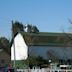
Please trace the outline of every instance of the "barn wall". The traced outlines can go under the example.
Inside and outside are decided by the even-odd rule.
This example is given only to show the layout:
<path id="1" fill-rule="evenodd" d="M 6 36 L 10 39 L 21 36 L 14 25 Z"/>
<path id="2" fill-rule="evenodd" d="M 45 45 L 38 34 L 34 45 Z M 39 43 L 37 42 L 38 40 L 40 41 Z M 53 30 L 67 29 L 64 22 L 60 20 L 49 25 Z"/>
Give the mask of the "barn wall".
<path id="1" fill-rule="evenodd" d="M 50 54 L 51 52 L 53 56 L 54 55 L 60 59 L 72 59 L 72 48 L 70 47 L 58 47 L 44 46 L 31 46 L 29 49 L 29 55 L 41 56 L 46 59 L 48 58 L 48 52 Z"/>

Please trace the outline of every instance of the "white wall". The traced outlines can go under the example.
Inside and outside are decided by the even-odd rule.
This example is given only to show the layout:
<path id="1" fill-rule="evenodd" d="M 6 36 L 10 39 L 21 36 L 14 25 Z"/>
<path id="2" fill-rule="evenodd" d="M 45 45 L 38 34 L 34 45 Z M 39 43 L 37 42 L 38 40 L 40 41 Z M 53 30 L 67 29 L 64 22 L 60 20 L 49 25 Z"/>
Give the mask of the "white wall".
<path id="1" fill-rule="evenodd" d="M 23 37 L 19 32 L 16 37 L 15 36 L 14 41 L 11 48 L 11 60 L 14 60 L 14 56 L 16 60 L 26 60 L 28 56 L 28 46 L 27 46 Z"/>

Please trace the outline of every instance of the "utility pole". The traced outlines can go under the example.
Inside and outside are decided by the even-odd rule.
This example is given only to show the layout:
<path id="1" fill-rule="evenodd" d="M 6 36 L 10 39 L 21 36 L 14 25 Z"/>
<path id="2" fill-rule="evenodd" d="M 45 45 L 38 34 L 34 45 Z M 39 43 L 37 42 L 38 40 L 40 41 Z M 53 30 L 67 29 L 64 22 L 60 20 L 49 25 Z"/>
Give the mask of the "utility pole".
<path id="1" fill-rule="evenodd" d="M 15 47 L 15 43 L 13 30 L 13 20 L 12 23 L 12 34 L 13 42 L 14 54 L 14 72 L 16 72 L 16 58 Z"/>

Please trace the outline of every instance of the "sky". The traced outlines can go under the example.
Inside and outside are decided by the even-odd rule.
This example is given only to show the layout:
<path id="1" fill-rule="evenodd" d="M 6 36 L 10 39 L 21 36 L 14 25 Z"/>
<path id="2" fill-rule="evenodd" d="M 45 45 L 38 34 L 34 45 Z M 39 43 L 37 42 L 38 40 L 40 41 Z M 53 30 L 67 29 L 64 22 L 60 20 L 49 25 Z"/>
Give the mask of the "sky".
<path id="1" fill-rule="evenodd" d="M 70 26 L 71 27 L 72 26 L 69 22 L 68 19 L 71 19 L 72 21 L 72 0 L 0 0 L 0 37 L 3 36 L 8 37 L 6 38 L 10 38 L 11 36 L 11 25 L 12 27 L 11 21 L 14 20 L 12 21 L 17 21 L 21 22 L 25 25 L 29 23 L 29 24 L 36 25 L 38 28 L 40 32 L 63 32 L 63 30 L 68 30 Z"/>

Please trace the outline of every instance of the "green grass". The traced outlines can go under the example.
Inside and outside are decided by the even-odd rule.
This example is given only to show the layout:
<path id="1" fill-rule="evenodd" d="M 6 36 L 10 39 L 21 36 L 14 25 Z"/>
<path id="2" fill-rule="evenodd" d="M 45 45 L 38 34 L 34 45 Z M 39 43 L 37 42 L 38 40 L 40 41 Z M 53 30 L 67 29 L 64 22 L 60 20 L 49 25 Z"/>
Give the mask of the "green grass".
<path id="1" fill-rule="evenodd" d="M 16 68 L 23 69 L 28 68 L 28 66 L 25 62 L 24 60 L 17 60 L 15 61 L 16 67 Z M 10 62 L 12 63 L 12 67 L 14 67 L 14 61 Z"/>

